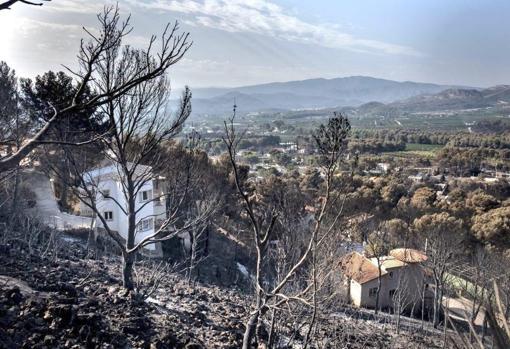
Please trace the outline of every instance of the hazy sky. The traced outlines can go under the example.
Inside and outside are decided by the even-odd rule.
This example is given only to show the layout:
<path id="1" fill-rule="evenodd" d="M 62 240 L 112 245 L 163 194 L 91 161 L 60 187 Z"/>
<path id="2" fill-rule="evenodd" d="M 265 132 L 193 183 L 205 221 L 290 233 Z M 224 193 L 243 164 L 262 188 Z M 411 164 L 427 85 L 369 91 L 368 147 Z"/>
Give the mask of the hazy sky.
<path id="1" fill-rule="evenodd" d="M 190 32 L 194 43 L 186 58 L 170 71 L 170 76 L 175 88 L 187 84 L 192 87 L 215 86 L 230 86 L 321 77 L 328 78 L 355 75 L 365 75 L 390 79 L 484 86 L 510 83 L 510 0 L 309 0 L 303 1 L 277 0 L 118 0 L 123 13 L 132 13 L 132 23 L 135 29 L 128 42 L 142 47 L 151 33 L 160 33 L 166 22 L 177 20 L 181 23 L 181 29 Z M 0 11 L 0 60 L 6 60 L 21 76 L 32 77 L 50 69 L 62 69 L 60 64 L 73 65 L 83 32 L 81 26 L 92 28 L 97 24 L 95 14 L 101 10 L 106 1 L 53 0 L 42 7 L 36 7 L 17 4 L 9 11 Z"/>

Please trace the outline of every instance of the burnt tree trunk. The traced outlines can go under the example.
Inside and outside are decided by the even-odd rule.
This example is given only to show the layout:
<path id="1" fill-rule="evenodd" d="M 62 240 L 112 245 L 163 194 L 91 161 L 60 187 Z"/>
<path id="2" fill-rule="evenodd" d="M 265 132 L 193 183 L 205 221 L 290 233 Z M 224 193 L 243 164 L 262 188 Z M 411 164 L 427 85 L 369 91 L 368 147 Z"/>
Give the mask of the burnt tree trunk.
<path id="1" fill-rule="evenodd" d="M 132 274 L 134 259 L 134 255 L 130 253 L 124 253 L 123 258 L 123 268 L 122 272 L 123 280 L 123 286 L 125 289 L 130 291 L 134 289 L 134 285 L 133 281 Z"/>
<path id="2" fill-rule="evenodd" d="M 13 192 L 12 202 L 10 210 L 9 223 L 8 231 L 11 231 L 15 222 L 17 215 L 17 210 L 19 193 L 20 179 L 20 169 L 19 164 L 16 168 L 15 173 L 15 180 Z"/>
<path id="3" fill-rule="evenodd" d="M 440 320 L 439 318 L 441 306 L 440 303 L 442 299 L 441 290 L 441 284 L 440 282 L 436 277 L 435 282 L 434 298 L 433 311 L 433 324 L 434 328 L 437 328 L 439 324 Z"/>
<path id="4" fill-rule="evenodd" d="M 134 186 L 133 182 L 131 178 L 127 178 L 127 190 L 128 212 L 128 232 L 126 245 L 126 249 L 123 255 L 123 286 L 128 290 L 134 290 L 133 277 L 133 271 L 134 257 L 136 252 L 131 251 L 134 247 L 135 243 L 136 223 L 136 209 L 135 205 L 136 201 L 136 195 Z"/>
<path id="5" fill-rule="evenodd" d="M 379 308 L 380 293 L 381 289 L 382 279 L 382 275 L 381 264 L 379 258 L 377 258 L 378 268 L 378 285 L 376 293 L 375 310 L 375 314 L 378 314 Z"/>
<path id="6" fill-rule="evenodd" d="M 259 311 L 257 310 L 256 312 L 251 315 L 247 323 L 246 322 L 246 327 L 243 338 L 243 344 L 242 349 L 249 349 L 255 333 L 256 328 L 259 318 Z"/>

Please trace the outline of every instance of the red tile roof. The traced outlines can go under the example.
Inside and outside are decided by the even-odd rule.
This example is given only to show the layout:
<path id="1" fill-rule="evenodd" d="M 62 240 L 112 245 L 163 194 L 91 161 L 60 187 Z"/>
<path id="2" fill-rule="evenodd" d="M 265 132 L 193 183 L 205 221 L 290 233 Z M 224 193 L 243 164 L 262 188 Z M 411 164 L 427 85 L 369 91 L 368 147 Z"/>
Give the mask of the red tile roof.
<path id="1" fill-rule="evenodd" d="M 377 266 L 372 263 L 369 259 L 362 255 L 357 252 L 351 252 L 343 257 L 340 262 L 340 268 L 345 275 L 351 279 L 361 284 L 362 284 L 377 278 L 379 272 Z M 381 271 L 381 275 L 388 274 L 383 268 Z"/>
<path id="2" fill-rule="evenodd" d="M 427 256 L 422 252 L 414 249 L 404 248 L 398 248 L 390 251 L 390 255 L 403 262 L 410 263 L 421 263 L 426 261 L 427 260 Z"/>

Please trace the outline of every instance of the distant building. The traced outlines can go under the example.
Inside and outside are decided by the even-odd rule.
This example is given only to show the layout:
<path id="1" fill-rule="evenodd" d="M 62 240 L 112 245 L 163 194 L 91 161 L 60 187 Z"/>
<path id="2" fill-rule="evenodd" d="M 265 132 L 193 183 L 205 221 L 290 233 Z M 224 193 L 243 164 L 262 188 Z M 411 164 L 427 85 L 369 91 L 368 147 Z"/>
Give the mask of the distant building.
<path id="1" fill-rule="evenodd" d="M 93 170 L 87 173 L 85 178 L 90 179 L 90 186 L 96 193 L 96 203 L 97 207 L 110 229 L 119 233 L 122 238 L 127 239 L 128 223 L 128 218 L 121 208 L 127 208 L 127 203 L 126 198 L 123 192 L 123 183 L 116 166 L 110 165 Z M 142 184 L 138 192 L 134 209 L 139 210 L 136 215 L 137 225 L 135 239 L 135 243 L 154 233 L 157 228 L 166 217 L 166 205 L 162 190 L 161 179 L 154 178 Z M 81 215 L 93 217 L 93 211 L 86 205 L 82 202 L 80 207 Z M 159 253 L 160 249 L 159 244 L 151 244 L 146 246 L 146 250 Z M 151 167 L 138 165 L 137 172 L 146 174 L 152 171 Z M 95 228 L 104 228 L 102 221 L 96 217 L 95 222 Z"/>
<path id="2" fill-rule="evenodd" d="M 385 174 L 388 173 L 391 167 L 392 166 L 388 163 L 377 163 L 376 168 L 376 170 L 380 171 Z"/>
<path id="3" fill-rule="evenodd" d="M 408 176 L 408 179 L 412 180 L 412 181 L 417 183 L 419 182 L 423 182 L 426 176 L 420 173 L 416 175 L 412 175 Z"/>
<path id="4" fill-rule="evenodd" d="M 407 309 L 420 304 L 423 287 L 428 288 L 428 279 L 426 271 L 422 264 L 428 258 L 418 250 L 401 248 L 390 251 L 389 255 L 380 258 L 381 268 L 381 289 L 379 295 L 379 308 L 393 308 L 395 304 L 395 296 L 399 296 Z M 358 252 L 351 252 L 342 258 L 340 266 L 348 284 L 348 294 L 353 305 L 360 307 L 373 308 L 375 307 L 378 284 L 378 263 L 376 258 L 369 258 Z"/>
<path id="5" fill-rule="evenodd" d="M 299 150 L 298 149 L 298 145 L 294 142 L 280 142 L 279 145 L 283 151 L 290 152 Z"/>

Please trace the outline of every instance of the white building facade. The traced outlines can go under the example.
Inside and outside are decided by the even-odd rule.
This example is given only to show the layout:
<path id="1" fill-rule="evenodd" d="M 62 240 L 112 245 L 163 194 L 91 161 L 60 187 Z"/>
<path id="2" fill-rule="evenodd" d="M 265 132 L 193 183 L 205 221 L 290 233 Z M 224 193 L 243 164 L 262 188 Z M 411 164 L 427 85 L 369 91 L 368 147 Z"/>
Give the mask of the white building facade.
<path id="1" fill-rule="evenodd" d="M 88 172 L 86 176 L 90 181 L 90 187 L 95 193 L 96 206 L 101 215 L 105 220 L 110 230 L 118 232 L 122 238 L 127 239 L 128 227 L 128 216 L 126 215 L 128 204 L 123 188 L 123 184 L 122 179 L 115 165 L 110 165 Z M 144 181 L 138 192 L 135 203 L 136 217 L 137 224 L 135 238 L 135 244 L 152 235 L 166 218 L 166 211 L 165 196 L 163 195 L 161 179 L 152 178 L 152 174 L 149 180 Z M 145 249 L 153 253 L 160 253 L 161 247 L 157 243 L 147 245 Z M 81 203 L 81 214 L 85 216 L 94 216 L 92 210 L 86 205 Z M 143 172 L 145 176 L 152 171 L 150 167 L 138 165 L 140 172 Z M 100 228 L 104 228 L 103 222 L 97 216 L 95 219 L 95 227 Z"/>

